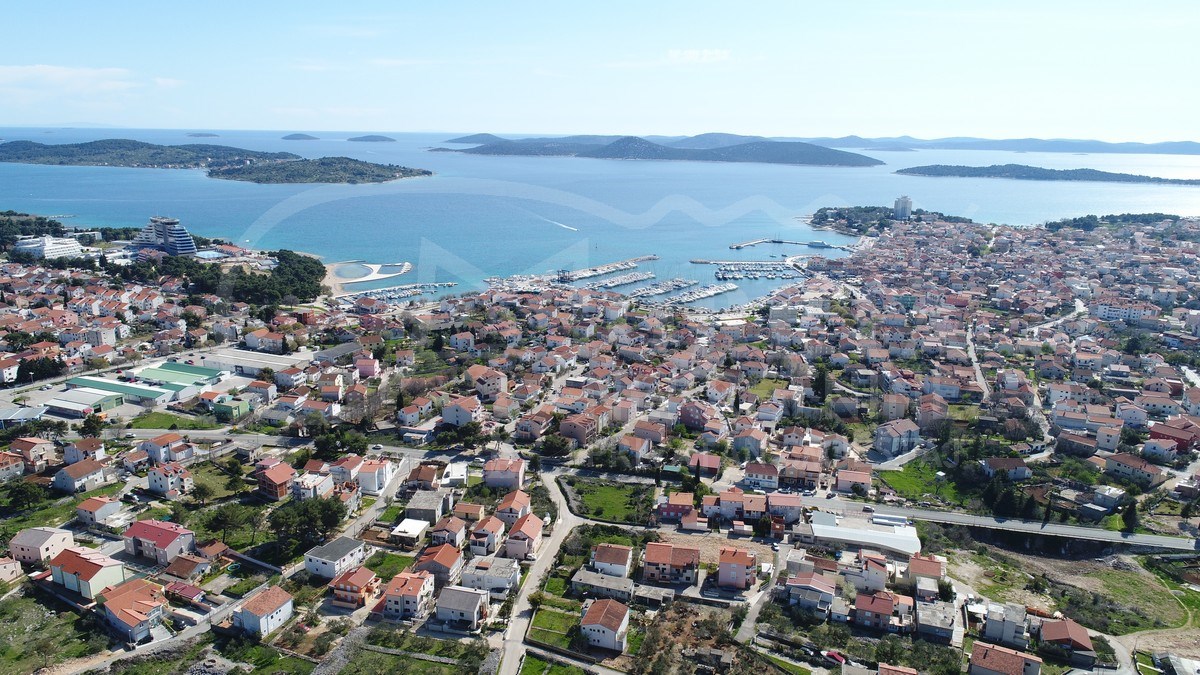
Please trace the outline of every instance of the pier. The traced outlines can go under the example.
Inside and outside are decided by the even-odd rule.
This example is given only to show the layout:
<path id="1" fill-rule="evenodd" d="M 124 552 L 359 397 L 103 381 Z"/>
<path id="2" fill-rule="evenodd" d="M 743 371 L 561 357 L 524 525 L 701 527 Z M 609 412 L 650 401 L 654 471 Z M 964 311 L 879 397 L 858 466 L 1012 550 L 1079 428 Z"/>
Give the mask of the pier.
<path id="1" fill-rule="evenodd" d="M 557 277 L 558 282 L 566 283 L 636 268 L 639 263 L 649 261 L 658 260 L 659 256 L 651 254 L 629 259 L 574 271 L 568 270 L 559 270 Z"/>
<path id="2" fill-rule="evenodd" d="M 665 300 L 663 304 L 672 305 L 677 305 L 684 304 L 730 292 L 738 289 L 737 285 L 730 283 L 719 284 L 706 286 L 669 297 Z"/>
<path id="3" fill-rule="evenodd" d="M 739 250 L 762 244 L 780 244 L 804 246 L 811 248 L 825 248 L 832 249 L 849 250 L 849 247 L 831 244 L 820 240 L 808 241 L 796 241 L 773 238 L 761 238 L 732 244 L 728 248 L 735 250 Z"/>
<path id="4" fill-rule="evenodd" d="M 669 280 L 664 281 L 633 290 L 626 294 L 627 297 L 632 298 L 650 297 L 669 293 L 698 285 L 700 282 L 696 280 L 678 278 L 674 278 Z"/>
<path id="5" fill-rule="evenodd" d="M 586 284 L 584 288 L 592 290 L 608 289 L 631 284 L 655 278 L 655 274 L 650 272 L 634 272 Z"/>

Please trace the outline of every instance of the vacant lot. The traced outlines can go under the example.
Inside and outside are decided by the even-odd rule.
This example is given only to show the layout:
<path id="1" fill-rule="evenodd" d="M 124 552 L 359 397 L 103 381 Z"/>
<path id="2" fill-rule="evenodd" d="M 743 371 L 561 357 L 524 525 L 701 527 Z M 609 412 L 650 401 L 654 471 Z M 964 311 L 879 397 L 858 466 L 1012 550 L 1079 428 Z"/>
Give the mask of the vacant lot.
<path id="1" fill-rule="evenodd" d="M 95 654 L 107 648 L 108 640 L 102 626 L 93 624 L 52 601 L 32 596 L 26 597 L 16 596 L 0 602 L 0 675 L 22 675 L 61 661 Z"/>
<path id="2" fill-rule="evenodd" d="M 221 427 L 210 419 L 202 417 L 198 418 L 181 416 L 169 413 L 155 411 L 140 415 L 131 421 L 132 428 L 141 429 L 211 430 Z"/>
<path id="3" fill-rule="evenodd" d="M 389 581 L 395 576 L 412 565 L 414 561 L 414 557 L 379 551 L 368 559 L 365 566 L 375 572 L 384 582 Z"/>
<path id="4" fill-rule="evenodd" d="M 899 471 L 879 471 L 880 479 L 902 496 L 910 500 L 919 501 L 926 498 L 925 495 L 933 495 L 954 503 L 960 503 L 962 498 L 952 481 L 938 479 L 937 474 L 940 469 L 924 461 L 919 460 L 909 462 Z"/>
<path id="5" fill-rule="evenodd" d="M 605 480 L 574 478 L 566 481 L 581 506 L 584 515 L 611 521 L 641 524 L 648 521 L 652 506 L 653 486 L 639 483 L 619 483 Z"/>
<path id="6" fill-rule="evenodd" d="M 1177 627 L 1186 624 L 1187 614 L 1175 596 L 1154 575 L 1140 567 L 1135 559 L 1125 556 L 1107 558 L 1102 561 L 1058 559 L 1022 555 L 1010 552 L 987 549 L 984 553 L 977 551 L 955 553 L 951 557 L 950 574 L 972 586 L 984 596 L 997 600 L 1017 602 L 1049 611 L 1059 611 L 1089 628 L 1116 635 L 1151 629 Z"/>
<path id="7" fill-rule="evenodd" d="M 770 544 L 752 540 L 747 537 L 734 537 L 721 533 L 714 532 L 702 533 L 683 533 L 664 530 L 659 530 L 660 537 L 663 542 L 700 549 L 701 564 L 718 564 L 719 558 L 719 550 L 723 547 L 734 547 L 750 551 L 756 554 L 760 563 L 773 561 L 776 552 L 772 550 Z"/>

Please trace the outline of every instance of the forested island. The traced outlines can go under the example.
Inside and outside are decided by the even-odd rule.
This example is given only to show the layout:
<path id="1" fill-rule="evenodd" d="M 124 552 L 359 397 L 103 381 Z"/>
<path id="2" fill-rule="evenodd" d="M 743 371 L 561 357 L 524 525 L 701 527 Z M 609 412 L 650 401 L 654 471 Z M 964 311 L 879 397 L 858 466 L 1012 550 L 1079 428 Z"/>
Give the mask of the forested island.
<path id="1" fill-rule="evenodd" d="M 319 140 L 318 137 L 302 133 L 293 133 L 282 137 L 282 140 L 296 141 Z"/>
<path id="2" fill-rule="evenodd" d="M 263 163 L 256 163 L 211 169 L 207 172 L 210 177 L 269 184 L 290 183 L 378 183 L 404 178 L 433 175 L 431 171 L 395 165 L 372 163 L 345 157 L 327 157 L 316 159 L 305 159 Z"/>
<path id="3" fill-rule="evenodd" d="M 1005 164 L 982 167 L 955 165 L 932 165 L 913 167 L 897 170 L 896 174 L 935 177 L 1001 178 L 1021 180 L 1056 181 L 1082 181 L 1161 184 L 1176 185 L 1200 185 L 1200 180 L 1192 179 L 1176 179 L 1130 174 L 1106 172 L 1093 169 L 1052 169 L 1016 164 Z"/>
<path id="4" fill-rule="evenodd" d="M 204 132 L 195 132 L 186 134 L 188 137 L 199 138 L 215 138 L 220 136 L 214 133 Z"/>
<path id="5" fill-rule="evenodd" d="M 759 137 L 724 134 L 710 134 L 681 138 L 662 138 L 657 142 L 634 136 L 570 136 L 558 138 L 533 138 L 506 140 L 486 134 L 478 134 L 446 141 L 456 143 L 484 143 L 467 149 L 434 148 L 433 151 L 488 155 L 542 156 L 567 156 L 610 159 L 727 162 L 763 163 L 826 166 L 871 166 L 883 164 L 880 160 L 862 155 L 802 142 L 775 141 Z"/>
<path id="6" fill-rule="evenodd" d="M 379 135 L 364 135 L 366 136 L 352 137 L 347 139 L 348 141 L 355 142 L 395 142 L 395 139 L 387 136 Z"/>
<path id="7" fill-rule="evenodd" d="M 51 145 L 28 141 L 13 141 L 0 144 L 0 162 L 7 162 L 75 166 L 102 166 L 180 169 L 206 169 L 208 177 L 262 183 L 348 183 L 383 182 L 407 177 L 432 175 L 427 170 L 391 165 L 378 164 L 342 157 L 304 159 L 293 153 L 255 151 L 221 145 L 199 144 L 169 146 L 122 139 L 110 139 L 84 143 Z"/>

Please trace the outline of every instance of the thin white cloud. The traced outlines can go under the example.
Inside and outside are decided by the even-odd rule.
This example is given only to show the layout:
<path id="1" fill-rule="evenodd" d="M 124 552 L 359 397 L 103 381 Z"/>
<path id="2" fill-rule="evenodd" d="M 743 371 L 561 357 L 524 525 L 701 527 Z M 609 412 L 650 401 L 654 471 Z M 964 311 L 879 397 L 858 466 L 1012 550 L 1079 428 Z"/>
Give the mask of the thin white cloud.
<path id="1" fill-rule="evenodd" d="M 434 65 L 442 62 L 429 59 L 384 58 L 374 58 L 367 61 L 368 65 L 387 68 L 401 68 L 415 66 Z"/>
<path id="2" fill-rule="evenodd" d="M 123 68 L 105 68 L 75 67 L 38 64 L 34 65 L 0 65 L 0 90 L 12 91 L 41 92 L 52 94 L 68 92 L 85 94 L 124 91 L 140 86 L 130 71 Z"/>
<path id="3" fill-rule="evenodd" d="M 662 57 L 650 59 L 610 62 L 604 65 L 611 68 L 639 69 L 672 67 L 705 66 L 728 63 L 733 60 L 733 52 L 729 49 L 706 48 L 668 49 Z"/>
<path id="4" fill-rule="evenodd" d="M 670 63 L 679 64 L 704 64 L 719 63 L 729 61 L 731 56 L 731 50 L 727 49 L 670 49 L 667 54 L 667 59 Z"/>

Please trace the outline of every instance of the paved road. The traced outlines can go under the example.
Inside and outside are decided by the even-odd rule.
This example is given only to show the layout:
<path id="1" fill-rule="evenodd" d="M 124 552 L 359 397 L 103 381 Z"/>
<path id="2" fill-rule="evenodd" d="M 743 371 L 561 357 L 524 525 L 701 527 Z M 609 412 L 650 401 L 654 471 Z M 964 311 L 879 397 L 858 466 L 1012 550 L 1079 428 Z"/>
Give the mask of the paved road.
<path id="1" fill-rule="evenodd" d="M 555 480 L 556 474 L 546 471 L 540 475 L 559 514 L 549 538 L 542 542 L 537 559 L 530 568 L 526 581 L 515 601 L 508 627 L 503 635 L 504 657 L 497 675 L 517 675 L 522 657 L 526 650 L 523 640 L 533 614 L 528 598 L 537 588 L 542 576 L 552 565 L 559 548 L 571 530 L 587 521 L 570 513 L 566 499 Z"/>
<path id="2" fill-rule="evenodd" d="M 1014 519 L 1009 519 L 952 512 L 879 505 L 873 505 L 877 514 L 888 515 L 901 515 L 917 520 L 978 527 L 1112 543 L 1191 551 L 1199 549 L 1197 539 L 1191 538 L 1144 534 L 1132 534 L 1096 528 Z M 817 497 L 801 497 L 806 506 L 818 508 L 854 510 L 861 509 L 861 505 L 839 499 L 825 499 Z"/>
<path id="3" fill-rule="evenodd" d="M 984 376 L 978 360 L 974 339 L 974 327 L 967 329 L 967 352 L 974 370 L 976 380 L 978 385 L 983 390 L 982 402 L 988 401 L 991 397 L 991 389 L 989 384 Z"/>

